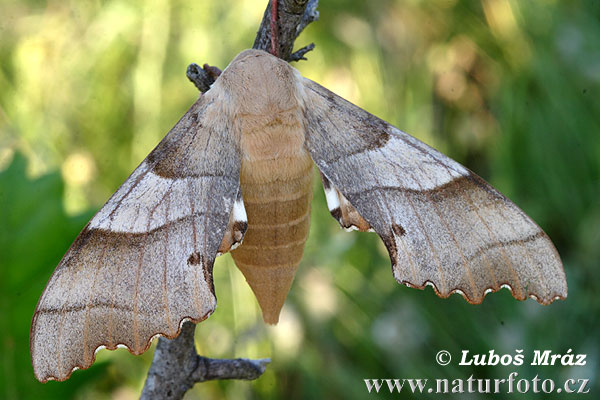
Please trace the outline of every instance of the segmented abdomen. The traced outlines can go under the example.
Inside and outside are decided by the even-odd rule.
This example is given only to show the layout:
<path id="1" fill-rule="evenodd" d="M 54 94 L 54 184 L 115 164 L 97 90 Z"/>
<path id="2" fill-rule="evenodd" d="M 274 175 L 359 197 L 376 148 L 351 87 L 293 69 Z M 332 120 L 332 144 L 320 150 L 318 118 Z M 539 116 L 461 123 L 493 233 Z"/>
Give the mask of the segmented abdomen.
<path id="1" fill-rule="evenodd" d="M 242 162 L 241 182 L 242 194 L 248 218 L 248 227 L 241 246 L 232 252 L 236 264 L 243 273 L 255 294 L 262 309 L 265 322 L 273 324 L 277 323 L 280 311 L 291 285 L 302 256 L 309 230 L 313 175 L 311 158 L 304 149 L 297 155 L 266 160 L 246 160 Z"/>

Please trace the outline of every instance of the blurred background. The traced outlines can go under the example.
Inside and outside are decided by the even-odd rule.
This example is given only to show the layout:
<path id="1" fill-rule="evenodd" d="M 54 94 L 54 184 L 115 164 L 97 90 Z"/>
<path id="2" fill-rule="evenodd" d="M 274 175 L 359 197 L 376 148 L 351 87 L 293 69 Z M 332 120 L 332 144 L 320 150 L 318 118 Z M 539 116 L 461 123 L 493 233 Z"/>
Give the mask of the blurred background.
<path id="1" fill-rule="evenodd" d="M 211 357 L 272 357 L 272 362 L 260 380 L 212 382 L 196 385 L 185 398 L 361 399 L 368 396 L 363 378 L 505 378 L 515 370 L 521 378 L 553 378 L 559 386 L 566 379 L 590 378 L 590 393 L 576 398 L 598 398 L 599 387 L 600 287 L 600 1 L 516 0 L 321 0 L 320 21 L 310 25 L 296 43 L 297 48 L 314 41 L 317 47 L 305 61 L 294 64 L 303 74 L 460 161 L 497 187 L 537 221 L 554 241 L 564 261 L 569 287 L 569 298 L 544 307 L 531 300 L 518 303 L 506 289 L 487 297 L 481 305 L 471 306 L 459 295 L 440 300 L 429 287 L 423 292 L 396 284 L 385 248 L 374 234 L 342 231 L 328 213 L 320 184 L 316 179 L 311 233 L 302 263 L 277 327 L 265 326 L 254 296 L 228 255 L 218 258 L 214 272 L 219 308 L 211 318 L 199 325 L 195 335 L 199 353 Z M 53 270 L 81 228 L 196 99 L 199 93 L 184 75 L 190 62 L 207 63 L 224 68 L 239 51 L 252 45 L 267 0 L 136 0 L 50 0 L 0 1 L 0 399 L 50 398 L 133 399 L 139 396 L 153 352 L 135 358 L 125 350 L 101 351 L 90 370 L 75 372 L 67 382 L 40 384 L 33 377 L 28 344 L 29 326 L 35 305 Z M 523 348 L 524 366 L 458 366 L 461 350 L 484 354 L 492 349 L 499 354 L 513 354 Z M 588 354 L 586 367 L 529 365 L 535 349 Z M 563 395 L 527 394 L 497 394 L 494 398 L 561 399 Z M 437 351 L 447 349 L 455 360 L 443 368 L 434 361 Z M 465 393 L 454 398 L 483 399 L 489 396 Z M 394 398 L 424 398 L 407 392 Z"/>

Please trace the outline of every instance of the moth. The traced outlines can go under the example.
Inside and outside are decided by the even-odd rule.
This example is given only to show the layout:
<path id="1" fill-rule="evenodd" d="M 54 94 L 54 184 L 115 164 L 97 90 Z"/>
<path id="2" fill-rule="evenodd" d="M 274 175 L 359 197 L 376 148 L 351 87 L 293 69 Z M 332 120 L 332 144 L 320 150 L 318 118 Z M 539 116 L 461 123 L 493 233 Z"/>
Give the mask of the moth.
<path id="1" fill-rule="evenodd" d="M 185 319 L 200 323 L 216 309 L 212 272 L 215 257 L 229 251 L 256 296 L 266 322 L 274 325 L 293 281 L 308 233 L 314 163 L 319 168 L 330 212 L 343 228 L 377 232 L 389 252 L 394 277 L 399 283 L 422 290 L 429 284 L 441 298 L 459 292 L 471 303 L 480 303 L 486 294 L 507 287 L 516 299 L 533 298 L 543 305 L 567 297 L 567 284 L 560 257 L 547 235 L 523 211 L 478 176 L 450 158 L 306 78 L 286 62 L 261 50 L 246 50 L 238 55 L 84 228 L 57 267 L 39 301 L 33 317 L 30 340 L 34 373 L 40 381 L 67 379 L 75 368 L 89 368 L 99 348 L 114 349 L 123 344 L 135 355 L 147 350 L 154 335 L 176 338 Z"/>

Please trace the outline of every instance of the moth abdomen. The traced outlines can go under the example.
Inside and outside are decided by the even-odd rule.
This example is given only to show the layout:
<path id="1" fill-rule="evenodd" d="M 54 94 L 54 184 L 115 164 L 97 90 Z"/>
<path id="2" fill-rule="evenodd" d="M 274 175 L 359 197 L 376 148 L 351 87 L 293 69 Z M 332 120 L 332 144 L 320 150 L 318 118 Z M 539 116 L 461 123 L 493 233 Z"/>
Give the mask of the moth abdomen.
<path id="1" fill-rule="evenodd" d="M 242 131 L 242 146 L 243 154 L 240 180 L 243 199 L 248 218 L 248 226 L 242 245 L 232 252 L 235 263 L 242 272 L 255 294 L 262 310 L 264 320 L 268 323 L 276 323 L 303 254 L 304 245 L 308 236 L 310 219 L 310 203 L 312 199 L 312 160 L 303 145 L 303 134 L 298 123 L 293 121 L 294 110 L 288 110 L 276 115 L 265 116 L 262 129 Z"/>

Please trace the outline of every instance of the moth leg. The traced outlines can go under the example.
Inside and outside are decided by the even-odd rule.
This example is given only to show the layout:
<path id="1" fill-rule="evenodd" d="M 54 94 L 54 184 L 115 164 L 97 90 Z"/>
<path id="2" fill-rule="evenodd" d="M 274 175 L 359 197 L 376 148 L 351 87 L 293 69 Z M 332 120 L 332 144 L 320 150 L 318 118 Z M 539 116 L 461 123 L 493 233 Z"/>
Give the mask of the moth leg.
<path id="1" fill-rule="evenodd" d="M 238 247 L 242 243 L 244 235 L 247 229 L 248 225 L 246 212 L 241 195 L 241 193 L 239 193 L 230 215 L 228 226 L 223 239 L 218 249 L 217 256 L 224 254 Z"/>
<path id="2" fill-rule="evenodd" d="M 332 215 L 339 223 L 341 227 L 348 231 L 356 230 L 361 231 L 374 231 L 368 222 L 363 218 L 342 193 L 337 190 L 325 176 L 321 174 L 324 189 L 329 210 Z"/>

